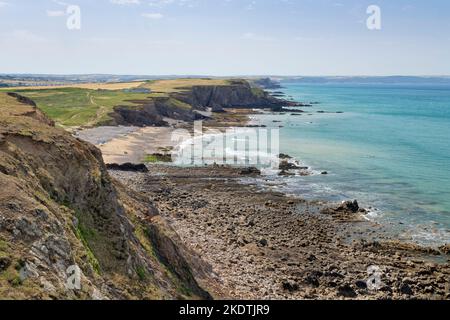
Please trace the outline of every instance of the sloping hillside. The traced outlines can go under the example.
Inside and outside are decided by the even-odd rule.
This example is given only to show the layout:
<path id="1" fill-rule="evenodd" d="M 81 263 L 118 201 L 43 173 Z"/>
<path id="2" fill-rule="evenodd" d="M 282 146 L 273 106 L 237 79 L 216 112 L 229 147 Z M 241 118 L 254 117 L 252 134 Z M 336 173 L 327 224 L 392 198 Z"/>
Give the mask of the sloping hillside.
<path id="1" fill-rule="evenodd" d="M 37 299 L 73 299 L 140 299 L 211 298 L 210 294 L 201 288 L 198 281 L 207 284 L 209 280 L 209 267 L 180 243 L 176 235 L 159 216 L 157 211 L 140 195 L 126 190 L 108 175 L 99 150 L 93 146 L 75 138 L 61 129 L 55 128 L 52 123 L 30 100 L 0 92 L 0 298 Z M 74 264 L 81 269 L 81 290 L 66 286 Z"/>
<path id="2" fill-rule="evenodd" d="M 278 111 L 284 106 L 295 106 L 295 102 L 282 100 L 271 96 L 261 89 L 252 87 L 248 81 L 236 79 L 176 79 L 170 80 L 147 81 L 138 83 L 108 84 L 77 85 L 80 87 L 54 87 L 20 88 L 11 90 L 36 102 L 40 109 L 60 126 L 67 127 L 92 127 L 105 125 L 168 126 L 167 118 L 189 122 L 205 118 L 202 112 L 209 108 L 214 112 L 223 112 L 227 108 L 271 108 Z"/>

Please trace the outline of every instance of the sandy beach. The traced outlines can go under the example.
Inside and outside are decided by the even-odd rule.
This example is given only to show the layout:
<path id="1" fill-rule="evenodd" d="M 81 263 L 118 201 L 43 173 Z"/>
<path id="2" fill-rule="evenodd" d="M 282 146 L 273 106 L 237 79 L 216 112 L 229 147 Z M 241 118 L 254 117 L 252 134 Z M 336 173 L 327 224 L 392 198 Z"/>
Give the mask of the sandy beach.
<path id="1" fill-rule="evenodd" d="M 177 141 L 172 141 L 172 133 L 178 129 L 185 129 L 192 133 L 192 124 L 181 122 L 172 121 L 171 127 L 126 127 L 122 126 L 116 127 L 100 127 L 87 129 L 76 131 L 75 135 L 81 139 L 89 142 L 97 146 L 102 152 L 105 163 L 142 163 L 147 155 L 166 153 L 177 145 Z M 259 114 L 259 111 L 244 109 L 229 109 L 226 112 L 214 115 L 214 118 L 203 122 L 205 129 L 211 129 L 224 130 L 230 127 L 244 127 L 250 124 L 248 116 L 252 114 Z"/>
<path id="2" fill-rule="evenodd" d="M 105 163 L 141 163 L 147 155 L 151 155 L 157 153 L 161 153 L 163 149 L 174 147 L 175 143 L 171 139 L 171 133 L 176 129 L 169 127 L 143 127 L 145 128 L 130 127 L 127 129 L 123 127 L 101 127 L 92 129 L 85 130 L 78 134 L 77 136 L 84 140 L 94 143 L 102 152 Z"/>

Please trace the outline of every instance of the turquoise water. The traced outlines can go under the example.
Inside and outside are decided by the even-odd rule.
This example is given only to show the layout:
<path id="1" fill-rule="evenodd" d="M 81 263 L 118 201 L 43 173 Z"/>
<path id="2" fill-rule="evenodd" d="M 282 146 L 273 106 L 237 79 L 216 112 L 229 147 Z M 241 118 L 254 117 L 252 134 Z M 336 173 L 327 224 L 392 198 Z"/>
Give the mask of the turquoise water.
<path id="1" fill-rule="evenodd" d="M 311 84 L 287 83 L 282 91 L 297 101 L 321 103 L 310 108 L 301 108 L 307 112 L 300 116 L 267 114 L 255 117 L 257 122 L 271 126 L 279 126 L 272 121 L 281 119 L 281 152 L 294 156 L 317 171 L 327 171 L 330 175 L 315 175 L 308 177 L 293 177 L 287 179 L 287 191 L 308 198 L 319 198 L 330 200 L 358 199 L 363 206 L 373 208 L 369 218 L 392 227 L 400 238 L 430 244 L 450 243 L 450 87 L 434 85 L 379 85 Z M 316 111 L 331 112 L 323 114 Z"/>

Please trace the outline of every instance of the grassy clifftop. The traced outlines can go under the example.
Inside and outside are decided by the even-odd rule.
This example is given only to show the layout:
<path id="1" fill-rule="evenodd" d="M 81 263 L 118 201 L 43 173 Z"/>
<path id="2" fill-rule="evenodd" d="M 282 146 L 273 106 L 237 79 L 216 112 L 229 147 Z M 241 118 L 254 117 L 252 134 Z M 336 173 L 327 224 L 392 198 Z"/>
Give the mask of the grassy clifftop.
<path id="1" fill-rule="evenodd" d="M 148 94 L 136 93 L 129 93 L 122 90 L 96 90 L 84 88 L 56 88 L 54 89 L 33 89 L 19 90 L 13 91 L 32 99 L 47 116 L 54 120 L 59 124 L 66 127 L 75 126 L 95 126 L 101 124 L 106 124 L 111 121 L 110 114 L 115 106 L 121 105 L 128 106 L 133 106 L 137 105 L 129 100 L 144 100 L 148 98 Z"/>
<path id="2" fill-rule="evenodd" d="M 174 80 L 160 80 L 124 83 L 88 84 L 72 85 L 64 87 L 46 87 L 16 88 L 0 89 L 14 92 L 32 99 L 43 112 L 60 126 L 69 127 L 128 124 L 143 125 L 164 125 L 164 118 L 173 118 L 177 120 L 191 121 L 198 118 L 197 109 L 202 110 L 210 106 L 215 111 L 221 111 L 222 107 L 241 106 L 263 107 L 275 103 L 261 89 L 251 88 L 247 81 L 235 79 L 176 79 Z"/>

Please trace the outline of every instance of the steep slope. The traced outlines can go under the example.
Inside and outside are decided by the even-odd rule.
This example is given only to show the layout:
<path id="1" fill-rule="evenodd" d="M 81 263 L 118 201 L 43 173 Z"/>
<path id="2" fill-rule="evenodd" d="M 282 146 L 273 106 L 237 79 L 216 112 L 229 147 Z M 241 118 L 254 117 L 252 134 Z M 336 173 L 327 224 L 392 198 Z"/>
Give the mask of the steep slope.
<path id="1" fill-rule="evenodd" d="M 108 175 L 99 150 L 93 146 L 75 138 L 61 129 L 57 129 L 36 107 L 33 102 L 20 96 L 0 93 L 0 298 L 30 299 L 97 299 L 141 299 L 210 298 L 210 294 L 200 287 L 197 280 L 208 283 L 210 274 L 210 268 L 183 246 L 176 235 L 158 215 L 157 211 L 140 195 L 126 190 Z M 74 270 L 73 265 L 81 269 L 81 289 L 66 286 Z"/>
<path id="2" fill-rule="evenodd" d="M 114 112 L 109 115 L 115 121 L 108 124 L 121 125 L 148 126 L 168 126 L 168 123 L 164 119 L 166 118 L 190 122 L 204 118 L 189 105 L 170 97 L 154 97 L 150 99 L 139 101 L 134 101 L 138 106 L 131 108 L 128 106 L 118 106 L 114 108 Z"/>
<path id="3" fill-rule="evenodd" d="M 132 107 L 128 106 L 116 106 L 110 116 L 116 125 L 159 126 L 167 125 L 166 118 L 190 122 L 203 119 L 205 118 L 196 111 L 204 111 L 210 108 L 214 112 L 222 112 L 227 108 L 269 108 L 275 110 L 280 110 L 284 106 L 296 106 L 297 103 L 276 98 L 271 96 L 263 90 L 258 88 L 252 88 L 248 81 L 244 80 L 230 80 L 220 84 L 215 84 L 212 80 L 210 85 L 205 79 L 204 84 L 173 88 L 173 91 L 165 92 L 163 97 L 153 97 L 149 99 L 140 101 L 132 101 L 137 105 Z M 167 80 L 165 83 L 170 84 Z"/>
<path id="4" fill-rule="evenodd" d="M 183 92 L 172 94 L 178 99 L 190 105 L 194 108 L 201 110 L 210 107 L 215 112 L 221 112 L 226 108 L 269 108 L 278 109 L 284 106 L 290 106 L 295 105 L 295 103 L 271 97 L 268 93 L 258 88 L 252 88 L 248 82 L 244 80 L 232 80 L 229 85 L 210 85 L 194 86 L 189 90 Z"/>

